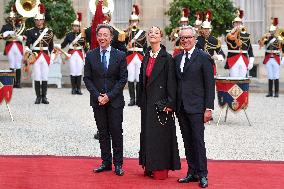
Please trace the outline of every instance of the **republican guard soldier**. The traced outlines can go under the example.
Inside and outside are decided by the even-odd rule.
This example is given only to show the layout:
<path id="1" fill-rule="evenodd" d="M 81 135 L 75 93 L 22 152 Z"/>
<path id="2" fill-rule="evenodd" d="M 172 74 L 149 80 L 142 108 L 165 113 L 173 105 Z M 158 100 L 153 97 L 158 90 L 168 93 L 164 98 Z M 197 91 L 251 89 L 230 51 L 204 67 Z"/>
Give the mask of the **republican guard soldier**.
<path id="1" fill-rule="evenodd" d="M 47 94 L 48 75 L 50 60 L 50 54 L 53 49 L 53 39 L 54 35 L 52 30 L 45 26 L 45 8 L 43 4 L 39 4 L 39 11 L 34 18 L 35 23 L 35 27 L 26 30 L 26 35 L 27 39 L 26 46 L 26 51 L 31 52 L 36 56 L 33 64 L 32 75 L 34 81 L 34 85 L 36 94 L 35 104 L 39 104 L 41 103 L 45 104 L 49 104 L 46 96 Z"/>
<path id="2" fill-rule="evenodd" d="M 197 11 L 195 15 L 196 19 L 194 23 L 194 27 L 197 32 L 198 36 L 202 34 L 200 33 L 201 31 L 201 26 L 203 22 L 204 15 L 203 12 L 199 11 Z"/>
<path id="3" fill-rule="evenodd" d="M 212 27 L 211 23 L 212 19 L 212 13 L 211 11 L 207 11 L 205 16 L 206 18 L 204 22 L 202 23 L 201 28 L 200 34 L 197 38 L 197 42 L 196 47 L 206 52 L 215 60 L 214 62 L 215 62 L 213 66 L 214 71 L 214 75 L 216 75 L 217 71 L 217 69 L 216 62 L 219 61 L 224 61 L 225 55 L 221 48 L 221 41 L 212 35 L 211 36 Z"/>
<path id="4" fill-rule="evenodd" d="M 263 36 L 259 41 L 260 48 L 261 47 L 265 46 L 266 51 L 265 52 L 265 57 L 263 63 L 266 66 L 268 78 L 268 93 L 265 97 L 272 97 L 273 95 L 273 82 L 275 88 L 274 93 L 274 97 L 279 97 L 279 80 L 280 62 L 281 58 L 280 57 L 280 53 L 283 52 L 284 48 L 283 41 L 284 43 L 284 30 L 279 28 L 278 27 L 278 18 L 273 18 L 272 20 L 272 24 L 269 29 L 269 32 L 263 35 Z"/>
<path id="5" fill-rule="evenodd" d="M 14 85 L 15 88 L 21 88 L 21 66 L 23 58 L 23 42 L 26 38 L 20 34 L 24 31 L 24 26 L 22 22 L 23 20 L 18 17 L 17 16 L 17 11 L 15 6 L 12 6 L 10 14 L 9 12 L 9 16 L 6 20 L 6 23 L 2 28 L 0 32 L 0 39 L 4 39 L 6 42 L 5 46 L 4 53 L 8 58 L 8 59 L 10 70 L 12 70 L 17 73 L 16 74 Z"/>
<path id="6" fill-rule="evenodd" d="M 178 54 L 182 52 L 183 50 L 182 46 L 180 44 L 179 33 L 181 27 L 186 26 L 189 24 L 188 15 L 189 17 L 189 9 L 187 8 L 183 8 L 182 11 L 182 17 L 180 19 L 179 23 L 179 27 L 176 28 L 171 32 L 170 39 L 174 44 L 173 57 L 174 57 Z"/>
<path id="7" fill-rule="evenodd" d="M 83 73 L 85 55 L 84 51 L 85 43 L 85 33 L 80 31 L 82 17 L 82 13 L 77 13 L 77 18 L 72 24 L 72 32 L 69 32 L 66 36 L 63 42 L 58 47 L 59 48 L 65 48 L 67 45 L 68 51 L 68 52 L 71 56 L 68 60 L 69 65 L 70 69 L 70 76 L 72 89 L 71 94 L 76 95 L 74 94 L 82 95 L 81 89 L 82 71 Z"/>
<path id="8" fill-rule="evenodd" d="M 139 9 L 137 5 L 133 5 L 133 10 L 129 20 L 129 28 L 127 29 L 126 36 L 127 58 L 126 56 L 128 67 L 127 65 L 128 75 L 128 86 L 130 97 L 130 101 L 128 105 L 129 106 L 133 106 L 138 104 L 139 90 L 139 79 L 140 69 L 143 57 L 147 48 L 147 44 L 146 33 L 144 30 L 140 29 L 138 25 L 139 23 Z M 135 82 L 136 83 L 136 96 L 135 94 Z"/>
<path id="9" fill-rule="evenodd" d="M 235 27 L 231 30 L 229 32 L 226 36 L 225 40 L 227 44 L 228 50 L 227 60 L 226 62 L 225 69 L 229 69 L 230 78 L 231 77 L 239 77 L 244 78 L 249 76 L 248 71 L 252 69 L 254 60 L 254 58 L 252 46 L 250 40 L 250 35 L 247 31 L 243 24 L 242 20 L 243 16 L 243 10 L 238 10 L 237 12 L 237 16 L 233 21 L 233 25 Z"/>

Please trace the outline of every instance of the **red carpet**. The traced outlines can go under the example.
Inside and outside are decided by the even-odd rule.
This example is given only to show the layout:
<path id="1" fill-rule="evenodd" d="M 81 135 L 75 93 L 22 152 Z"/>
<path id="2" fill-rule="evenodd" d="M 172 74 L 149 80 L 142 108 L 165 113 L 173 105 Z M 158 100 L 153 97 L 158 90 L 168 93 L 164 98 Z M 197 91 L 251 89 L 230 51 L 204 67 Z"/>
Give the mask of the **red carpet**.
<path id="1" fill-rule="evenodd" d="M 175 181 L 180 177 L 185 176 L 187 169 L 186 163 L 183 159 L 182 166 L 182 171 L 170 172 L 168 180 L 159 181 L 143 176 L 143 172 L 136 159 L 125 159 L 124 164 L 125 175 L 123 177 L 115 176 L 113 172 L 108 172 L 96 174 L 92 172 L 93 167 L 100 165 L 101 160 L 99 158 L 77 157 L 32 156 L 0 156 L 0 189 L 90 189 L 145 189 L 163 189 L 190 188 L 195 189 L 199 188 L 198 183 L 180 184 Z M 209 160 L 208 164 L 209 172 L 209 188 L 224 189 L 280 189 L 284 188 L 284 162 L 248 161 L 219 161 Z"/>

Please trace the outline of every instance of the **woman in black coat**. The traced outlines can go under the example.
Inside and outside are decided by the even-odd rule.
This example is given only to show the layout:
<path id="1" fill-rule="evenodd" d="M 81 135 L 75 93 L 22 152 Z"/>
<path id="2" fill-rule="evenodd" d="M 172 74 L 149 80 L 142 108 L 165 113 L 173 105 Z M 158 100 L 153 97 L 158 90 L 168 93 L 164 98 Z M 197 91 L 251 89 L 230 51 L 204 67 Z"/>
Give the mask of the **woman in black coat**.
<path id="1" fill-rule="evenodd" d="M 144 175 L 153 176 L 157 179 L 165 179 L 167 176 L 168 170 L 180 170 L 180 160 L 177 141 L 175 122 L 173 117 L 173 113 L 176 107 L 176 83 L 175 66 L 171 55 L 167 52 L 165 47 L 161 45 L 161 41 L 163 34 L 160 28 L 153 26 L 148 33 L 148 40 L 151 45 L 147 51 L 142 63 L 140 74 L 140 100 L 139 104 L 141 109 L 141 125 L 140 142 L 139 163 L 145 170 Z"/>

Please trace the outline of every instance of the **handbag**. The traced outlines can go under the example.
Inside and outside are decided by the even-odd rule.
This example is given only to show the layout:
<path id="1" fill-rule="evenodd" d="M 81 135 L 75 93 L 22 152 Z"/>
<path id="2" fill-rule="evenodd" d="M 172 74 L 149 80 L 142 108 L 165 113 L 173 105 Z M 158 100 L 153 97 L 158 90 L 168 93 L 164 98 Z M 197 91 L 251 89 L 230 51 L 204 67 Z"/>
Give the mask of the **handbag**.
<path id="1" fill-rule="evenodd" d="M 172 112 L 166 112 L 165 113 L 164 108 L 167 107 L 168 99 L 164 99 L 157 101 L 155 104 L 156 112 L 158 120 L 159 123 L 164 126 L 166 125 L 169 119 L 169 118 L 175 120 L 174 115 L 174 113 Z M 165 115 L 165 119 L 164 120 L 160 119 L 164 116 L 161 115 Z"/>

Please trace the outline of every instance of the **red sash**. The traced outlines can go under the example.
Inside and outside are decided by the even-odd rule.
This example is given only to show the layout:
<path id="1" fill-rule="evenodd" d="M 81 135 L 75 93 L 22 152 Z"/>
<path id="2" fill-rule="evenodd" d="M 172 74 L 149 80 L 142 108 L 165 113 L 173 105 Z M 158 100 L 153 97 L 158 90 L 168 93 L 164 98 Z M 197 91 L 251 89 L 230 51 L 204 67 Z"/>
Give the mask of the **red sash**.
<path id="1" fill-rule="evenodd" d="M 68 51 L 68 53 L 72 55 L 76 52 L 78 52 L 79 56 L 83 59 L 81 60 L 84 60 L 84 56 L 82 51 L 80 50 L 72 50 L 74 49 Z"/>
<path id="2" fill-rule="evenodd" d="M 263 64 L 266 64 L 269 60 L 271 57 L 272 56 L 273 56 L 275 60 L 276 60 L 279 65 L 280 65 L 280 56 L 276 54 L 272 53 L 270 53 L 266 55 L 264 59 Z"/>
<path id="3" fill-rule="evenodd" d="M 143 58 L 143 55 L 139 54 L 141 53 L 135 52 L 131 54 L 126 57 L 127 64 L 130 64 L 133 59 L 135 56 L 136 55 L 138 55 L 138 57 L 142 62 Z"/>
<path id="4" fill-rule="evenodd" d="M 14 43 L 15 44 L 16 44 L 18 48 L 22 55 L 23 53 L 23 46 L 21 42 L 17 41 L 12 41 L 5 46 L 5 50 L 4 51 L 6 55 L 8 54 L 10 50 Z"/>
<path id="5" fill-rule="evenodd" d="M 50 59 L 49 55 L 44 52 L 45 51 L 40 51 L 40 52 L 37 57 L 35 62 L 38 60 L 41 55 L 43 55 L 48 65 L 50 64 Z"/>
<path id="6" fill-rule="evenodd" d="M 248 68 L 249 61 L 248 57 L 243 54 L 244 53 L 240 53 L 235 55 L 234 55 L 230 57 L 227 57 L 227 61 L 228 63 L 229 69 L 232 68 L 237 61 L 240 57 L 243 57 L 244 62 Z"/>

